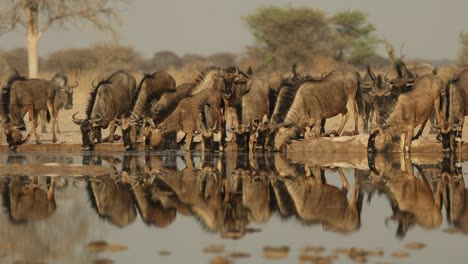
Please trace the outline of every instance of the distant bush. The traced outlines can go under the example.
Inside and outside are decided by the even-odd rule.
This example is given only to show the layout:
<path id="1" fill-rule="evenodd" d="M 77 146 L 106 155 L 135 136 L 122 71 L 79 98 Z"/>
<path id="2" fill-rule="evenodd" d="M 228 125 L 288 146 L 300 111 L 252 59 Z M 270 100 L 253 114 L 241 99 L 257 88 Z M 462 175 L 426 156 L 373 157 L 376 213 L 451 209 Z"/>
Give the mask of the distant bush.
<path id="1" fill-rule="evenodd" d="M 12 50 L 4 51 L 0 51 L 0 56 L 4 58 L 9 65 L 17 70 L 21 75 L 26 76 L 28 75 L 28 57 L 27 50 L 24 48 L 17 48 Z M 41 58 L 39 58 L 39 63 L 40 67 L 44 64 L 44 60 Z"/>
<path id="2" fill-rule="evenodd" d="M 99 44 L 86 48 L 70 49 L 60 50 L 50 54 L 45 63 L 45 69 L 48 71 L 60 71 L 65 72 L 82 71 L 98 70 L 103 72 L 123 69 L 132 70 L 139 70 L 139 64 L 142 60 L 138 52 L 132 47 L 107 44 Z"/>

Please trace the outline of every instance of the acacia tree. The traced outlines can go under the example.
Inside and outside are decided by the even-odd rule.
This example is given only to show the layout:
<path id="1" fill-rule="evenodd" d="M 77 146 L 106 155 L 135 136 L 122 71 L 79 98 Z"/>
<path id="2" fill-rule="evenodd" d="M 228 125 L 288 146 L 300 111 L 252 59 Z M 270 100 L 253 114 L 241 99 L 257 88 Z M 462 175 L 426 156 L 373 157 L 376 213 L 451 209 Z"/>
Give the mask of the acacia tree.
<path id="1" fill-rule="evenodd" d="M 335 26 L 336 33 L 335 38 L 335 58 L 339 61 L 346 60 L 355 64 L 360 64 L 373 55 L 374 55 L 376 47 L 378 43 L 378 39 L 373 35 L 375 28 L 372 24 L 368 22 L 368 16 L 367 14 L 357 10 L 348 10 L 346 11 L 341 11 L 337 13 L 330 18 L 330 22 Z"/>
<path id="2" fill-rule="evenodd" d="M 77 24 L 79 25 L 87 23 L 92 25 L 97 29 L 103 31 L 109 31 L 115 35 L 116 31 L 114 27 L 115 22 L 120 24 L 119 11 L 119 4 L 127 1 L 125 0 L 8 0 L 0 5 L 0 32 L 8 32 L 14 29 L 21 28 L 25 30 L 26 39 L 28 54 L 28 60 L 29 76 L 32 78 L 37 77 L 38 71 L 38 43 L 44 33 L 54 26 L 62 26 L 66 24 Z"/>
<path id="3" fill-rule="evenodd" d="M 322 11 L 307 7 L 299 8 L 271 6 L 266 6 L 256 10 L 254 13 L 243 18 L 254 37 L 256 41 L 255 45 L 249 48 L 250 54 L 260 59 L 270 67 L 275 68 L 293 63 L 311 62 L 316 54 L 329 54 L 329 42 L 331 33 L 326 16 Z"/>

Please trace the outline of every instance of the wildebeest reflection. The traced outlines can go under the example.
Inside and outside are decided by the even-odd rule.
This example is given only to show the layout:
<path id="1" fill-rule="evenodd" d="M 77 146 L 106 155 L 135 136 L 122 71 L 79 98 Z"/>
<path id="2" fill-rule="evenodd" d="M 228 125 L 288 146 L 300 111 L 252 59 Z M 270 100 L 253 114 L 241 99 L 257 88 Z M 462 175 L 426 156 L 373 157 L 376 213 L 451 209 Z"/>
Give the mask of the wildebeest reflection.
<path id="1" fill-rule="evenodd" d="M 239 204 L 238 200 L 232 200 L 237 197 L 234 193 L 230 199 L 225 199 L 223 190 L 222 192 L 223 182 L 219 170 L 209 162 L 202 162 L 200 168 L 195 168 L 190 154 L 186 154 L 186 166 L 179 176 L 163 173 L 158 177 L 178 198 L 184 204 L 189 205 L 191 213 L 198 218 L 206 229 L 212 232 L 239 232 L 243 231 L 246 224 L 245 214 Z"/>
<path id="2" fill-rule="evenodd" d="M 335 232 L 346 233 L 352 232 L 358 230 L 360 226 L 360 210 L 362 202 L 362 195 L 359 195 L 359 181 L 355 174 L 355 181 L 353 190 L 350 200 L 347 199 L 347 193 L 349 184 L 342 170 L 338 168 L 338 172 L 341 178 L 343 186 L 341 189 L 335 186 L 326 183 L 324 170 L 319 167 L 315 167 L 313 172 L 306 167 L 306 177 L 302 177 L 290 179 L 286 179 L 284 184 L 295 205 L 296 211 L 300 219 L 306 223 L 321 223 L 324 229 Z"/>
<path id="3" fill-rule="evenodd" d="M 465 186 L 461 164 L 461 160 L 456 160 L 455 154 L 444 158 L 441 173 L 442 183 L 444 185 L 443 192 L 443 202 L 446 209 L 448 222 L 454 227 L 456 231 L 460 231 L 465 234 L 468 234 L 468 192 Z"/>
<path id="4" fill-rule="evenodd" d="M 158 227 L 166 227 L 174 221 L 176 217 L 176 212 L 175 208 L 169 207 L 165 207 L 158 194 L 161 187 L 157 182 L 153 182 L 149 180 L 151 177 L 149 168 L 146 164 L 146 158 L 139 155 L 125 155 L 123 161 L 121 175 L 124 178 L 135 179 L 137 180 L 130 180 L 131 184 L 131 190 L 136 204 L 143 221 L 148 225 L 154 225 Z"/>
<path id="5" fill-rule="evenodd" d="M 26 177 L 16 176 L 18 177 L 6 178 L 3 179 L 2 187 L 3 205 L 9 216 L 12 223 L 25 223 L 29 221 L 36 221 L 50 217 L 55 212 L 56 208 L 54 189 L 54 178 L 51 179 L 49 187 L 46 192 L 36 184 L 37 178 L 33 177 L 28 182 Z"/>
<path id="6" fill-rule="evenodd" d="M 134 221 L 136 217 L 136 210 L 135 205 L 131 191 L 131 186 L 129 183 L 111 178 L 103 177 L 101 178 L 97 178 L 88 183 L 88 194 L 93 207 L 100 217 L 119 227 L 123 227 L 128 225 Z"/>
<path id="7" fill-rule="evenodd" d="M 420 175 L 422 179 L 418 179 L 415 175 L 413 165 L 409 156 L 400 155 L 400 166 L 392 166 L 395 168 L 401 167 L 399 175 L 394 175 L 379 168 L 386 167 L 381 162 L 390 163 L 399 162 L 395 159 L 383 160 L 379 162 L 371 162 L 371 171 L 371 176 L 383 180 L 384 184 L 383 190 L 387 195 L 390 200 L 393 212 L 393 216 L 386 220 L 394 220 L 398 222 L 397 236 L 404 237 L 411 226 L 417 224 L 426 229 L 433 229 L 438 227 L 442 224 L 442 219 L 440 197 L 442 189 L 441 185 L 437 183 L 435 194 L 433 188 L 424 175 L 423 171 L 419 169 Z"/>

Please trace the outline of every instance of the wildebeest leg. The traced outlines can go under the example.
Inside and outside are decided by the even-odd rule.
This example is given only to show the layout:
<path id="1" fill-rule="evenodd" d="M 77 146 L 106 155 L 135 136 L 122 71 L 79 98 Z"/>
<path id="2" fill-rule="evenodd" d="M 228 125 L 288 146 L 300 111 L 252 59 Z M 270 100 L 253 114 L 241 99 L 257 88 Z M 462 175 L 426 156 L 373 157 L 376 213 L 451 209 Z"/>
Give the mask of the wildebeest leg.
<path id="1" fill-rule="evenodd" d="M 311 126 L 306 125 L 305 128 L 304 138 L 312 138 L 311 130 Z"/>
<path id="2" fill-rule="evenodd" d="M 55 114 L 56 116 L 56 132 L 59 134 L 61 134 L 61 131 L 59 127 L 58 116 L 58 112 L 57 110 Z"/>
<path id="3" fill-rule="evenodd" d="M 412 140 L 417 140 L 422 134 L 428 120 L 425 120 L 421 125 L 417 133 L 413 138 L 412 136 Z"/>
<path id="4" fill-rule="evenodd" d="M 114 136 L 116 128 L 116 124 L 115 120 L 113 120 L 109 122 L 109 143 L 113 143 L 114 141 Z"/>
<path id="5" fill-rule="evenodd" d="M 185 142 L 186 140 L 185 147 L 186 152 L 190 152 L 190 149 L 193 138 L 193 133 L 192 131 L 188 131 L 187 133 L 186 131 Z"/>
<path id="6" fill-rule="evenodd" d="M 342 131 L 349 118 L 349 113 L 350 112 L 346 111 L 342 113 L 342 119 L 339 127 L 337 133 L 340 137 L 342 133 Z"/>
<path id="7" fill-rule="evenodd" d="M 349 181 L 348 183 L 347 179 L 344 174 L 341 168 L 338 168 L 338 172 L 340 176 L 342 183 L 343 187 L 342 185 L 342 190 L 347 192 L 348 192 L 349 188 Z"/>
<path id="8" fill-rule="evenodd" d="M 430 121 L 431 125 L 429 132 L 429 134 L 438 134 L 438 130 L 435 128 L 438 124 L 437 120 L 436 119 L 436 115 L 434 110 L 430 117 Z"/>
<path id="9" fill-rule="evenodd" d="M 406 138 L 405 147 L 405 151 L 409 153 L 411 152 L 411 148 L 412 140 L 414 133 L 414 128 L 410 128 L 407 133 Z"/>
<path id="10" fill-rule="evenodd" d="M 456 145 L 455 147 L 457 152 L 462 152 L 462 134 L 464 123 L 464 118 L 462 118 L 460 122 L 459 126 L 454 129 L 455 137 L 455 141 Z"/>
<path id="11" fill-rule="evenodd" d="M 224 119 L 222 114 L 217 115 L 219 116 L 217 123 L 220 124 L 219 137 L 219 151 L 222 152 L 226 143 L 226 120 Z"/>
<path id="12" fill-rule="evenodd" d="M 249 139 L 249 152 L 253 152 L 254 151 L 254 147 L 256 138 L 256 133 L 254 132 L 250 134 Z"/>
<path id="13" fill-rule="evenodd" d="M 39 115 L 41 123 L 41 133 L 47 133 L 46 124 L 47 123 L 46 120 L 46 113 L 47 115 L 46 111 L 40 111 Z"/>
<path id="14" fill-rule="evenodd" d="M 354 120 L 354 134 L 357 135 L 359 134 L 359 130 L 358 126 L 359 122 L 359 114 L 358 114 L 356 101 L 355 96 L 349 98 L 347 108 L 348 109 L 350 114 L 353 116 Z M 340 132 L 339 134 L 341 134 Z M 343 126 L 344 128 L 344 125 Z"/>
<path id="15" fill-rule="evenodd" d="M 326 119 L 324 118 L 323 120 L 322 118 L 320 131 L 321 134 L 325 134 L 325 129 Z"/>
<path id="16" fill-rule="evenodd" d="M 51 118 L 51 127 L 53 136 L 52 138 L 52 142 L 55 143 L 57 142 L 56 131 L 56 123 L 57 119 L 56 119 L 54 103 L 54 98 L 49 98 L 47 102 L 47 107 L 49 111 Z"/>
<path id="17" fill-rule="evenodd" d="M 438 96 L 434 102 L 434 110 L 436 117 L 436 122 L 439 124 L 443 124 L 441 123 L 442 121 L 442 117 L 443 119 L 440 107 L 440 99 Z"/>
<path id="18" fill-rule="evenodd" d="M 34 106 L 32 105 L 30 105 L 25 107 L 25 112 L 27 112 L 29 116 L 29 120 L 31 124 L 31 129 L 28 135 L 32 133 L 34 134 L 36 141 L 37 144 L 39 144 L 40 135 L 38 133 L 35 125 L 37 120 L 36 121 L 37 116 L 34 111 Z"/>
<path id="19" fill-rule="evenodd" d="M 322 120 L 320 119 L 316 120 L 315 119 L 314 130 L 314 137 L 316 138 L 320 137 L 320 133 L 322 125 Z"/>
<path id="20" fill-rule="evenodd" d="M 206 148 L 205 147 L 205 143 L 203 139 L 204 138 L 201 138 L 200 143 L 200 149 L 203 154 L 204 154 Z M 190 145 L 189 148 L 190 150 Z M 221 142 L 220 143 L 221 145 Z"/>

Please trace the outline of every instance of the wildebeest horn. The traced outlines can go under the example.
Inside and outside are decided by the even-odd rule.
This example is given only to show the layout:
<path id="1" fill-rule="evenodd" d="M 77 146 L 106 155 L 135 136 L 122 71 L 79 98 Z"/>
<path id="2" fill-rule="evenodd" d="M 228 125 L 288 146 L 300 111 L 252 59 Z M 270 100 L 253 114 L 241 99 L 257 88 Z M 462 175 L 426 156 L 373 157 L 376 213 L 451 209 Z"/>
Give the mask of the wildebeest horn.
<path id="1" fill-rule="evenodd" d="M 239 74 L 238 66 L 237 65 L 235 66 L 236 72 L 235 73 L 236 75 Z"/>
<path id="2" fill-rule="evenodd" d="M 259 126 L 260 125 L 260 121 L 258 120 L 253 120 L 252 122 L 254 126 Z"/>
<path id="3" fill-rule="evenodd" d="M 91 87 L 97 88 L 97 84 L 96 86 L 95 81 L 94 79 L 91 84 L 93 86 Z"/>
<path id="4" fill-rule="evenodd" d="M 89 121 L 91 124 L 96 123 L 97 123 L 103 120 L 103 117 L 101 116 L 96 117 L 98 118 L 90 119 Z"/>
<path id="5" fill-rule="evenodd" d="M 199 123 L 202 123 L 203 122 L 201 118 L 199 119 L 198 119 L 196 123 L 197 123 L 197 128 L 201 133 L 203 130 L 203 126 Z M 200 115 L 201 117 L 201 114 Z"/>
<path id="6" fill-rule="evenodd" d="M 221 76 L 224 76 L 223 66 L 222 68 L 221 66 L 220 70 L 221 74 L 220 72 Z"/>
<path id="7" fill-rule="evenodd" d="M 148 118 L 150 119 L 148 120 L 150 124 L 150 125 L 152 128 L 156 128 L 156 126 L 152 118 Z"/>
<path id="8" fill-rule="evenodd" d="M 372 80 L 375 80 L 376 76 L 375 75 L 371 69 L 371 67 L 369 63 L 366 67 L 367 69 L 367 71 L 369 75 Z"/>
<path id="9" fill-rule="evenodd" d="M 217 126 L 217 120 L 215 120 L 212 130 L 215 130 Z"/>
<path id="10" fill-rule="evenodd" d="M 80 112 L 76 112 L 76 113 L 72 115 L 72 120 L 75 124 L 80 125 L 84 122 L 84 119 L 80 119 L 76 118 L 76 115 Z"/>
<path id="11" fill-rule="evenodd" d="M 293 76 L 297 76 L 296 68 L 297 66 L 298 65 L 294 64 L 292 66 L 292 72 Z"/>
<path id="12" fill-rule="evenodd" d="M 161 127 L 163 128 L 156 128 L 157 133 L 158 132 L 162 132 L 166 130 L 166 127 Z"/>
<path id="13" fill-rule="evenodd" d="M 250 128 L 251 124 L 250 121 L 246 126 L 246 128 Z"/>

